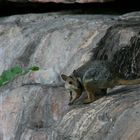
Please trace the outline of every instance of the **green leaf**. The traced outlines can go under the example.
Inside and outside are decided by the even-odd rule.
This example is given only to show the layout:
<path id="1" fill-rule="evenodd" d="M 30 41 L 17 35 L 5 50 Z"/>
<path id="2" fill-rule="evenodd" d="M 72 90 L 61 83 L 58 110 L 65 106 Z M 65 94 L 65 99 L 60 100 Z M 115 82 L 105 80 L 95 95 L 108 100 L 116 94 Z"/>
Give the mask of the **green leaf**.
<path id="1" fill-rule="evenodd" d="M 11 72 L 14 74 L 21 74 L 23 71 L 20 67 L 16 66 L 12 68 L 11 67 Z"/>
<path id="2" fill-rule="evenodd" d="M 34 67 L 29 68 L 29 70 L 36 71 L 40 70 L 38 69 L 40 68 L 36 66 L 32 66 Z"/>
<path id="3" fill-rule="evenodd" d="M 3 72 L 1 76 L 2 80 L 4 81 L 2 82 L 5 82 L 12 79 L 12 74 L 10 70 L 7 70 Z"/>
<path id="4" fill-rule="evenodd" d="M 0 76 L 0 86 L 2 86 L 3 82 L 2 78 Z"/>
<path id="5" fill-rule="evenodd" d="M 29 70 L 36 71 L 40 70 L 39 69 L 39 67 L 35 66 L 32 67 L 28 69 L 23 70 L 23 69 L 18 66 L 14 66 L 16 67 L 13 67 L 7 70 L 3 71 L 2 75 L 0 77 L 0 86 L 7 84 L 9 81 L 13 79 L 17 76 L 25 74 L 29 72 Z"/>

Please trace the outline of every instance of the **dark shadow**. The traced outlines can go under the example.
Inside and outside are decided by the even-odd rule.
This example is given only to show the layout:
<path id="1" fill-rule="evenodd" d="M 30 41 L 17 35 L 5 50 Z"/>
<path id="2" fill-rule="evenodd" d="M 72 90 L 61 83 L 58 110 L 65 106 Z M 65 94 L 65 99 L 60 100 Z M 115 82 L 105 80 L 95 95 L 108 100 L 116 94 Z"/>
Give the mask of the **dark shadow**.
<path id="1" fill-rule="evenodd" d="M 63 11 L 73 14 L 123 14 L 129 12 L 135 11 L 139 11 L 140 9 L 139 3 L 134 1 L 129 2 L 131 1 L 116 0 L 115 2 L 97 3 L 86 3 L 82 4 L 78 3 L 71 4 L 53 3 L 42 3 L 20 2 L 19 3 L 15 2 L 7 2 L 4 0 L 0 2 L 0 16 L 6 16 L 19 14 L 36 13 L 43 13 Z"/>
<path id="2" fill-rule="evenodd" d="M 105 96 L 110 96 L 120 94 L 127 94 L 128 92 L 132 92 L 137 90 L 138 91 L 139 90 L 140 92 L 140 87 L 138 84 L 137 86 L 135 85 L 133 86 L 128 86 L 117 89 L 110 92 L 107 92 L 109 93 Z"/>

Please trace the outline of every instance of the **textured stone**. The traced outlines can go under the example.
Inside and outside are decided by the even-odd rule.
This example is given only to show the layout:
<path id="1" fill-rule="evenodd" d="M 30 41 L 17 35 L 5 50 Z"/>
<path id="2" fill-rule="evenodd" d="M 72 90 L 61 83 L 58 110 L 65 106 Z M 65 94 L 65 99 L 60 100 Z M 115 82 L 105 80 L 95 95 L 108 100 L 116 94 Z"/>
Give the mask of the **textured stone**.
<path id="1" fill-rule="evenodd" d="M 82 108 L 81 107 L 77 107 L 69 112 L 64 116 L 59 124 L 57 130 L 57 134 L 58 132 L 56 139 L 58 140 L 69 139 L 80 140 L 78 139 L 87 140 L 85 139 L 92 140 L 94 139 L 99 140 L 119 140 L 117 139 L 125 140 L 130 139 L 134 140 L 140 138 L 139 130 L 140 126 L 139 120 L 140 111 L 139 106 L 140 108 L 140 96 L 139 91 L 140 89 L 138 85 L 137 87 L 121 88 L 122 92 L 120 92 L 120 89 L 116 90 L 115 92 L 120 94 L 118 95 L 111 95 L 115 93 L 113 92 L 109 92 L 109 96 L 104 98 L 100 99 L 92 104 L 89 105 Z M 135 99 L 133 98 L 135 95 Z"/>
<path id="2" fill-rule="evenodd" d="M 92 3 L 97 2 L 101 3 L 104 2 L 114 1 L 112 0 L 32 0 L 32 2 L 49 2 L 62 3 L 91 3 L 94 2 Z"/>
<path id="3" fill-rule="evenodd" d="M 113 1 L 115 0 L 9 0 L 7 1 L 18 2 L 37 2 L 46 3 L 50 2 L 59 3 L 101 3 Z"/>
<path id="4" fill-rule="evenodd" d="M 135 12 L 120 16 L 106 15 L 75 15 L 63 13 L 35 14 L 9 16 L 11 17 L 0 18 L 0 73 L 5 70 L 16 64 L 25 67 L 36 65 L 40 67 L 39 72 L 31 72 L 25 75 L 16 78 L 5 86 L 0 88 L 0 140 L 73 140 L 119 140 L 135 140 L 140 138 L 140 86 L 124 86 L 116 87 L 112 89 L 108 89 L 108 95 L 91 104 L 85 105 L 81 103 L 83 96 L 78 102 L 71 106 L 68 106 L 68 98 L 62 82 L 60 78 L 60 73 L 70 74 L 75 69 L 89 61 L 97 59 L 109 61 L 120 77 L 131 79 L 138 78 L 140 69 L 140 48 L 139 50 L 140 42 L 140 12 Z"/>

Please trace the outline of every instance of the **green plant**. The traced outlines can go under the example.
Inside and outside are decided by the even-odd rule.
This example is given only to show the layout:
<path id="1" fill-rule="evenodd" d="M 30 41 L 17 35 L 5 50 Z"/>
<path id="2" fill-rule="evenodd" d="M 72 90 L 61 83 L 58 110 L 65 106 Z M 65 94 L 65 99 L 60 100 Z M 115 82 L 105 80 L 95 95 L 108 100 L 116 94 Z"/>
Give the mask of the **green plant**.
<path id="1" fill-rule="evenodd" d="M 20 68 L 22 67 L 16 66 L 14 67 L 13 67 L 7 70 L 3 71 L 2 75 L 0 77 L 0 86 L 2 86 L 6 84 L 10 81 L 14 79 L 15 77 L 28 73 L 30 71 L 38 71 L 39 69 L 39 67 L 35 66 L 25 69 Z"/>

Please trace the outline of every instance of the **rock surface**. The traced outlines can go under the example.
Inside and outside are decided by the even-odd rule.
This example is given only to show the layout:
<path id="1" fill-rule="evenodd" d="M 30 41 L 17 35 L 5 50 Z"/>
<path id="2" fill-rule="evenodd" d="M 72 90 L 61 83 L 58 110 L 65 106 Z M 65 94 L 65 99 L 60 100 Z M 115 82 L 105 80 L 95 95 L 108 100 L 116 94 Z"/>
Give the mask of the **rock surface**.
<path id="1" fill-rule="evenodd" d="M 6 1 L 17 2 L 37 2 L 46 3 L 50 2 L 59 3 L 101 3 L 113 1 L 115 0 L 8 0 Z"/>
<path id="2" fill-rule="evenodd" d="M 18 77 L 7 85 L 0 88 L 0 140 L 88 140 L 135 140 L 140 139 L 140 85 L 116 87 L 113 89 L 108 90 L 108 95 L 88 105 L 84 105 L 80 102 L 72 106 L 68 106 L 68 98 L 62 82 L 60 76 L 61 73 L 69 74 L 75 69 L 92 59 L 97 59 L 109 61 L 122 78 L 131 79 L 138 78 L 140 69 L 140 12 L 135 12 L 120 16 L 100 15 L 77 15 L 62 13 L 40 14 L 17 15 L 8 17 L 0 18 L 0 74 L 4 70 L 10 68 L 11 66 L 18 65 L 25 67 L 36 65 L 40 67 L 39 72 L 32 72 L 22 76 Z"/>
<path id="3" fill-rule="evenodd" d="M 49 2 L 62 3 L 92 3 L 97 2 L 99 3 L 112 1 L 114 0 L 32 0 L 32 2 Z"/>

